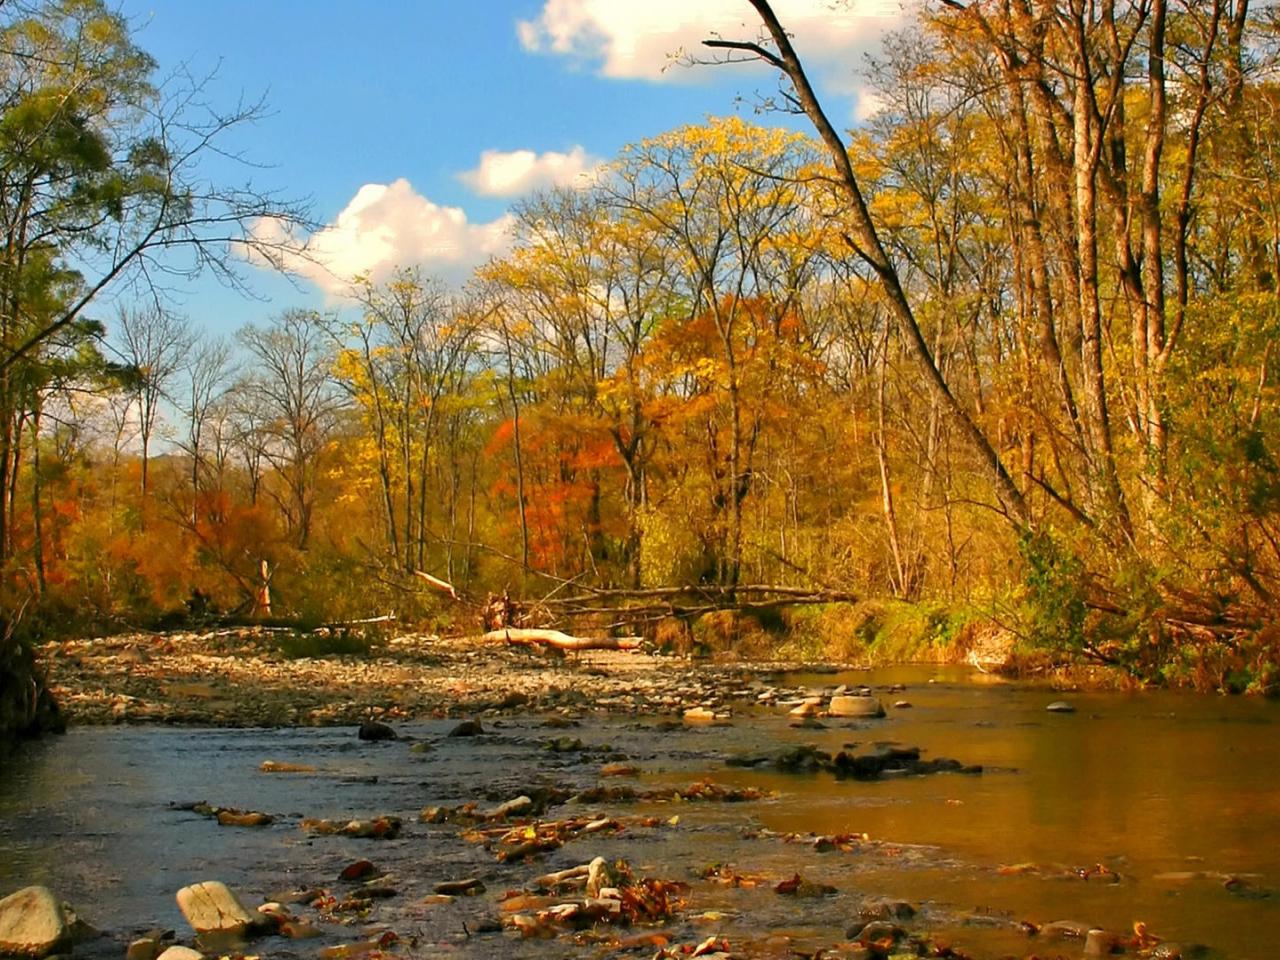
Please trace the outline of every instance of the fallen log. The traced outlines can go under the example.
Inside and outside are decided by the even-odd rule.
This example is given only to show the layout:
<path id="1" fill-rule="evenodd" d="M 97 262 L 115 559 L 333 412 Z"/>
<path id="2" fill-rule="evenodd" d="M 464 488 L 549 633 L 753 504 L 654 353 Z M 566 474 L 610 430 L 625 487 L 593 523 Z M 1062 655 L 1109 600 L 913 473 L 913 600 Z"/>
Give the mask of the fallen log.
<path id="1" fill-rule="evenodd" d="M 565 651 L 610 650 L 624 651 L 641 648 L 643 641 L 640 637 L 603 637 L 597 638 L 577 637 L 552 629 L 526 628 L 505 628 L 485 633 L 482 639 L 488 642 L 530 646 L 548 646 Z"/>

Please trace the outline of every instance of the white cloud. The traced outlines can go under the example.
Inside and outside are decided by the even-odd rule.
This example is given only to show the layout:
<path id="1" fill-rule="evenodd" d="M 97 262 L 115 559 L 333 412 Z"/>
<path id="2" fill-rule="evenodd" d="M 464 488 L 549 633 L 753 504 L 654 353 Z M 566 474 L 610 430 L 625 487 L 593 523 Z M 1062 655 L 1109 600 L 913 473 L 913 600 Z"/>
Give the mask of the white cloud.
<path id="1" fill-rule="evenodd" d="M 553 186 L 580 186 L 591 182 L 602 161 L 588 154 L 582 146 L 574 146 L 568 153 L 550 151 L 538 154 L 530 150 L 501 151 L 488 149 L 482 153 L 479 164 L 475 169 L 459 174 L 459 179 L 480 195 L 487 196 L 510 197 Z"/>
<path id="2" fill-rule="evenodd" d="M 397 267 L 420 266 L 432 273 L 460 282 L 475 267 L 507 247 L 511 219 L 508 214 L 488 223 L 470 223 L 463 209 L 438 205 L 416 192 L 408 180 L 401 178 L 389 184 L 367 184 L 361 187 L 335 219 L 306 238 L 290 238 L 278 221 L 260 221 L 254 231 L 259 240 L 279 244 L 296 239 L 298 249 L 283 253 L 283 266 L 315 283 L 333 299 L 345 297 L 354 276 L 368 276 L 376 282 L 388 278 Z"/>
<path id="3" fill-rule="evenodd" d="M 531 52 L 549 53 L 597 63 L 602 76 L 670 82 L 695 82 L 709 74 L 709 68 L 665 69 L 684 51 L 703 58 L 711 54 L 700 43 L 712 37 L 753 40 L 760 36 L 761 26 L 744 0 L 645 0 L 639 3 L 614 0 L 546 0 L 537 19 L 516 24 L 521 45 Z M 815 72 L 845 95 L 857 93 L 852 79 L 861 66 L 861 54 L 875 45 L 884 29 L 901 22 L 902 10 L 898 0 L 779 0 L 773 5 L 782 23 L 792 33 L 797 50 Z"/>

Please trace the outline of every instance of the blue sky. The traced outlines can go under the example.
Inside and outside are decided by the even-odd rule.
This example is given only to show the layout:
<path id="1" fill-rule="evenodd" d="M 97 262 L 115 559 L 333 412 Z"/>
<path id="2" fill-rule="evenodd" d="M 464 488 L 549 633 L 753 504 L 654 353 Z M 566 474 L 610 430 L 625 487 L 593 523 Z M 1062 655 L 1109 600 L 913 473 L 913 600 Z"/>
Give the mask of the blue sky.
<path id="1" fill-rule="evenodd" d="M 315 218 L 330 225 L 315 242 L 330 270 L 305 269 L 296 287 L 257 269 L 249 275 L 262 300 L 248 300 L 203 281 L 182 293 L 178 308 L 209 329 L 226 332 L 290 306 L 340 307 L 343 279 L 358 268 L 379 276 L 411 262 L 456 283 L 474 264 L 503 249 L 503 214 L 520 196 L 553 182 L 574 182 L 577 172 L 614 156 L 627 144 L 703 118 L 753 108 L 736 100 L 776 86 L 763 68 L 667 66 L 668 55 L 718 30 L 725 37 L 751 37 L 758 30 L 746 0 L 482 0 L 469 4 L 436 0 L 355 3 L 338 0 L 209 0 L 124 0 L 121 9 L 136 26 L 138 43 L 159 61 L 161 76 L 183 65 L 198 77 L 215 70 L 207 99 L 226 108 L 265 96 L 268 115 L 228 143 L 267 168 L 247 171 L 215 158 L 205 169 L 209 176 L 310 197 Z M 880 0 L 776 0 L 778 15 L 790 26 L 834 117 L 852 125 L 868 102 L 858 97 L 861 57 L 901 15 L 896 4 Z"/>

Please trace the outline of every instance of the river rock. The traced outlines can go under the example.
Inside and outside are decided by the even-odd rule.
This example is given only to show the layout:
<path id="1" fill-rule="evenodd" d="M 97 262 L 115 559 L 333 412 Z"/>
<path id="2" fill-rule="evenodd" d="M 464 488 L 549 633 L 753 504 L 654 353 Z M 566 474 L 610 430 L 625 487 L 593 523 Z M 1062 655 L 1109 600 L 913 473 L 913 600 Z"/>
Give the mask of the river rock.
<path id="1" fill-rule="evenodd" d="M 915 916 L 917 911 L 913 905 L 906 901 L 884 899 L 866 901 L 859 908 L 859 917 L 865 921 L 886 920 L 908 920 Z"/>
<path id="2" fill-rule="evenodd" d="M 247 931 L 256 919 L 233 892 L 224 884 L 218 881 L 205 881 L 185 887 L 177 892 L 176 897 L 179 908 L 188 922 L 197 933 L 213 932 L 242 934 Z"/>
<path id="3" fill-rule="evenodd" d="M 789 710 L 788 715 L 793 718 L 804 718 L 814 716 L 820 711 L 823 701 L 821 697 L 809 697 Z"/>
<path id="4" fill-rule="evenodd" d="M 1084 948 L 1084 956 L 1089 957 L 1103 957 L 1108 956 L 1117 951 L 1120 945 L 1120 938 L 1115 934 L 1099 928 L 1095 928 L 1087 931 Z"/>
<path id="5" fill-rule="evenodd" d="M 397 735 L 393 728 L 386 724 L 372 719 L 366 719 L 360 725 L 357 732 L 358 739 L 365 741 L 380 741 L 397 739 Z"/>
<path id="6" fill-rule="evenodd" d="M 1054 701 L 1045 708 L 1049 712 L 1066 714 L 1075 712 L 1075 707 L 1071 704 L 1065 701 Z"/>
<path id="7" fill-rule="evenodd" d="M 150 937 L 142 937 L 131 942 L 126 951 L 125 960 L 155 960 L 165 948 L 158 939 Z"/>
<path id="8" fill-rule="evenodd" d="M 865 944 L 884 940 L 889 937 L 894 943 L 906 936 L 906 931 L 901 927 L 891 922 L 883 920 L 877 920 L 864 924 L 855 924 L 848 932 L 849 938 L 858 940 Z"/>
<path id="9" fill-rule="evenodd" d="M 1187 960 L 1201 956 L 1207 952 L 1206 948 L 1197 944 L 1186 944 L 1169 941 L 1155 945 L 1150 954 L 1151 960 Z"/>
<path id="10" fill-rule="evenodd" d="M 293 939 L 308 939 L 322 936 L 322 931 L 312 924 L 304 921 L 287 921 L 280 926 L 281 935 Z"/>
<path id="11" fill-rule="evenodd" d="M 729 725 L 731 720 L 728 714 L 722 712 L 718 713 L 706 707 L 699 706 L 685 710 L 682 718 L 684 723 L 688 725 L 711 725 L 720 726 Z"/>
<path id="12" fill-rule="evenodd" d="M 377 873 L 378 869 L 374 863 L 367 859 L 361 859 L 348 864 L 339 874 L 340 880 L 353 882 Z"/>
<path id="13" fill-rule="evenodd" d="M 869 696 L 850 696 L 843 695 L 832 697 L 828 709 L 829 716 L 844 718 L 883 718 L 885 714 L 884 707 L 877 698 Z"/>
<path id="14" fill-rule="evenodd" d="M 460 880 L 444 881 L 436 883 L 433 887 L 433 892 L 440 895 L 455 896 L 472 896 L 477 895 L 485 891 L 485 885 L 481 880 L 475 877 L 470 877 Z"/>
<path id="15" fill-rule="evenodd" d="M 510 816 L 519 816 L 533 810 L 534 802 L 528 795 L 522 795 L 503 803 L 483 814 L 483 818 L 491 820 L 500 819 Z"/>
<path id="16" fill-rule="evenodd" d="M 42 886 L 29 886 L 0 900 L 0 955 L 31 957 L 44 957 L 70 944 L 71 934 L 62 906 L 50 890 Z"/>
<path id="17" fill-rule="evenodd" d="M 157 960 L 204 960 L 204 955 L 198 951 L 188 947 L 180 945 L 175 945 L 167 948 L 164 952 L 160 954 Z"/>
<path id="18" fill-rule="evenodd" d="M 1090 928 L 1086 924 L 1076 921 L 1060 920 L 1044 924 L 1038 931 L 1040 937 L 1049 940 L 1074 939 L 1083 939 L 1087 934 Z"/>
<path id="19" fill-rule="evenodd" d="M 484 729 L 479 720 L 473 719 L 461 721 L 446 735 L 450 737 L 470 737 L 484 734 Z"/>

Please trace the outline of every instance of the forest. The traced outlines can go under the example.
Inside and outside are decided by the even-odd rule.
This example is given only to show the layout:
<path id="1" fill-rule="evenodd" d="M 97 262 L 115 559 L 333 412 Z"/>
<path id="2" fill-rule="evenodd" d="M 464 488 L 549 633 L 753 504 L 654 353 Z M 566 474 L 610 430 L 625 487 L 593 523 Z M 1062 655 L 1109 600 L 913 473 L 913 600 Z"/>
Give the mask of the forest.
<path id="1" fill-rule="evenodd" d="M 128 22 L 98 0 L 45 0 L 0 10 L 0 584 L 9 658 L 30 641 L 223 616 L 347 620 L 392 614 L 442 630 L 477 631 L 475 612 L 416 575 L 424 572 L 474 601 L 504 593 L 556 621 L 685 643 L 764 630 L 760 655 L 806 628 L 852 657 L 895 620 L 911 619 L 922 642 L 946 646 L 985 628 L 1003 631 L 1023 649 L 1113 665 L 1142 681 L 1270 691 L 1280 664 L 1280 475 L 1274 452 L 1280 387 L 1274 355 L 1280 263 L 1280 109 L 1274 8 L 1236 0 L 948 0 L 926 5 L 862 67 L 880 105 L 866 124 L 844 131 L 824 112 L 784 27 L 761 0 L 761 35 L 713 38 L 687 69 L 736 69 L 722 61 L 763 60 L 779 78 L 774 99 L 629 145 L 587 186 L 541 192 L 516 207 L 508 249 L 454 287 L 407 263 L 390 278 L 350 277 L 350 306 L 328 311 L 246 304 L 234 337 L 198 329 L 164 295 L 200 271 L 239 285 L 260 264 L 290 265 L 289 228 L 307 217 L 289 198 L 208 182 L 199 163 L 258 108 L 211 113 L 199 96 L 160 85 Z"/>

